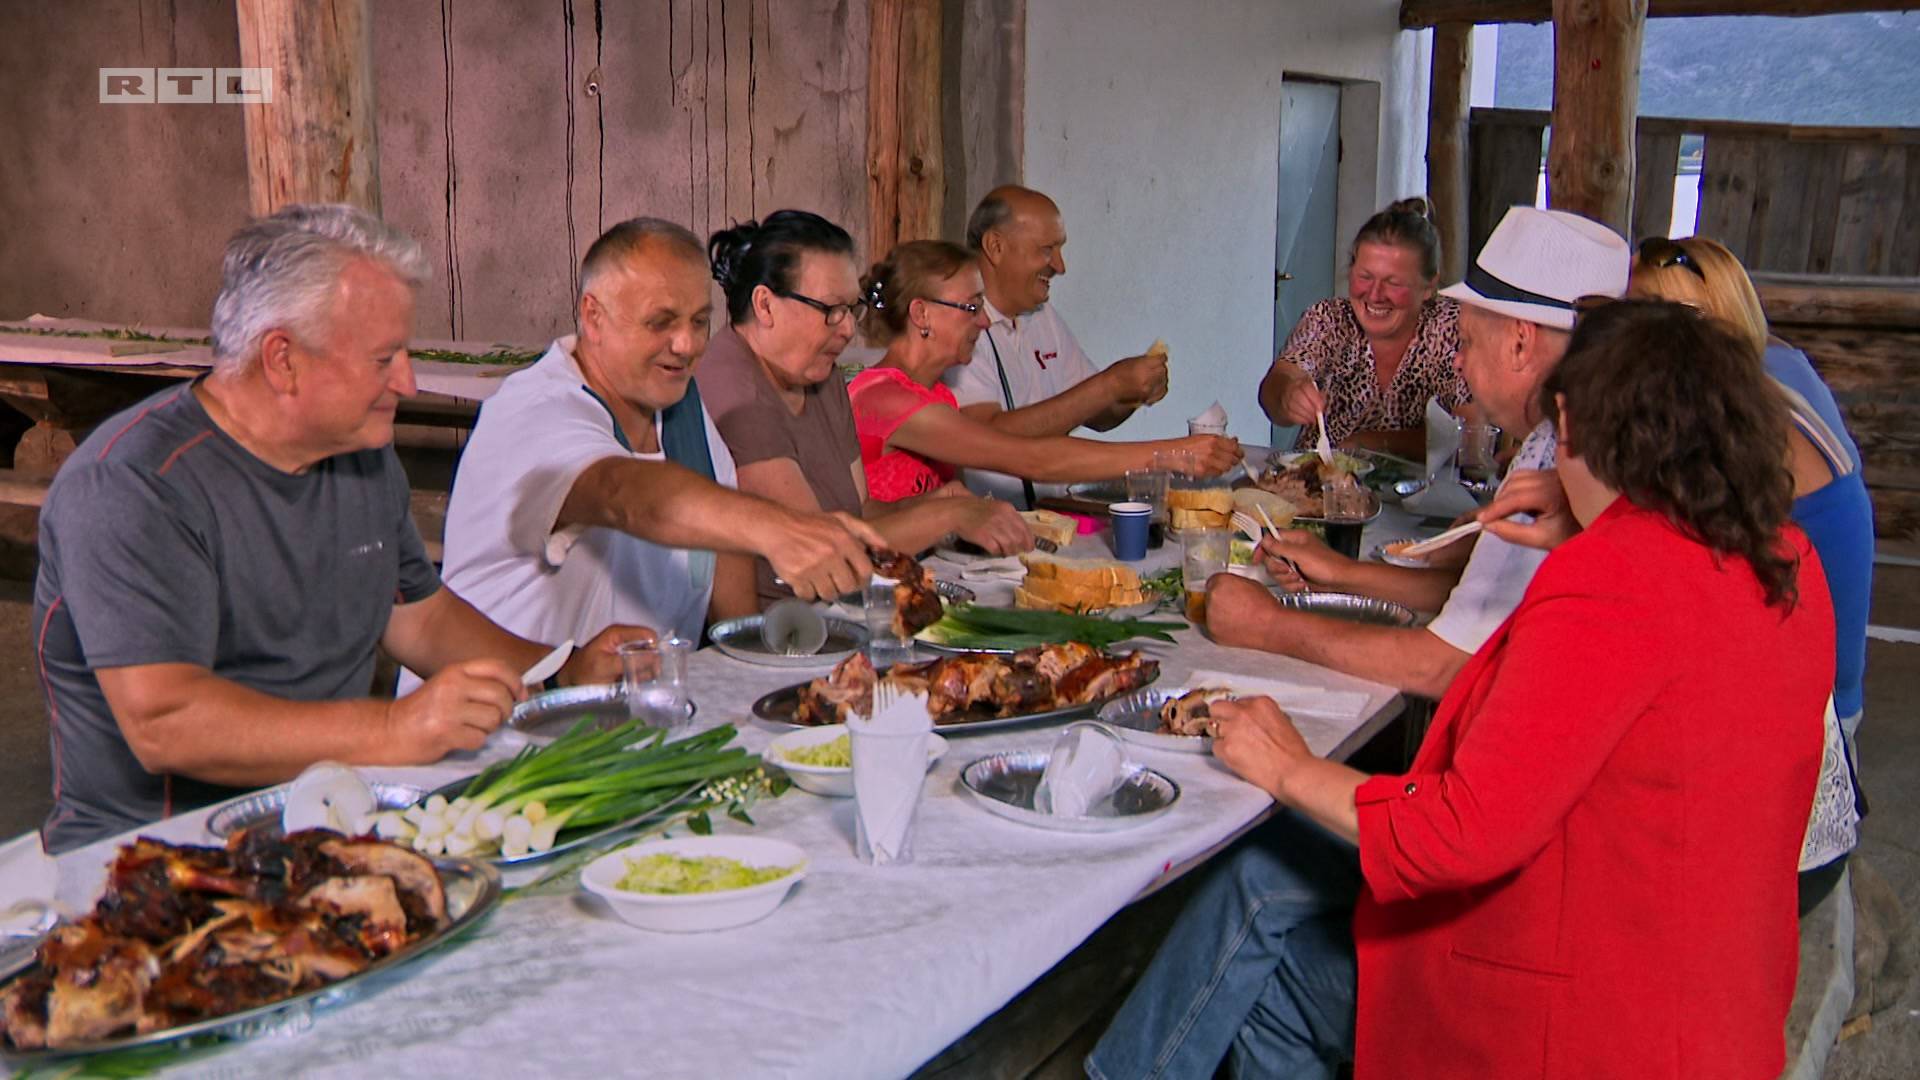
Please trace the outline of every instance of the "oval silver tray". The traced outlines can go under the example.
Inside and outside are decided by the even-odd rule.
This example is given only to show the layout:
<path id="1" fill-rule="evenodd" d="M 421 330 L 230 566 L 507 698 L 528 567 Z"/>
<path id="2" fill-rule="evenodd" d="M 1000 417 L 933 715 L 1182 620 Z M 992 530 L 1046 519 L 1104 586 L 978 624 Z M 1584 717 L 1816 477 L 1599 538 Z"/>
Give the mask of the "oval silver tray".
<path id="1" fill-rule="evenodd" d="M 1138 763 L 1129 763 L 1126 778 L 1117 789 L 1084 817 L 1066 817 L 1038 812 L 1033 807 L 1033 796 L 1051 755 L 1043 751 L 997 753 L 971 762 L 961 772 L 962 787 L 987 811 L 1025 825 L 1060 831 L 1094 833 L 1118 831 L 1145 824 L 1166 814 L 1180 797 L 1179 785 L 1168 776 Z"/>
<path id="2" fill-rule="evenodd" d="M 514 856 L 481 856 L 476 860 L 500 867 L 511 867 L 546 859 L 614 834 L 640 826 L 669 814 L 699 791 L 701 784 L 690 786 L 654 810 L 631 819 L 587 830 L 564 830 L 551 849 Z M 242 828 L 262 824 L 278 825 L 284 807 L 288 785 L 280 785 L 244 797 L 219 809 L 207 821 L 207 830 L 217 838 L 223 839 Z M 452 800 L 471 782 L 472 777 L 463 777 L 432 790 L 410 785 L 386 783 L 373 784 L 377 802 L 382 809 L 402 809 L 436 793 Z"/>
<path id="3" fill-rule="evenodd" d="M 481 861 L 461 858 L 434 858 L 447 898 L 449 921 L 402 952 L 382 958 L 349 977 L 276 1001 L 226 1015 L 155 1031 L 44 1050 L 19 1051 L 0 1044 L 0 1060 L 15 1070 L 77 1055 L 88 1055 L 158 1044 L 198 1036 L 221 1036 L 243 1040 L 279 1030 L 285 1025 L 310 1023 L 313 1011 L 349 1000 L 360 988 L 361 981 L 410 962 L 456 938 L 480 921 L 501 900 L 502 884 L 498 870 Z"/>
<path id="4" fill-rule="evenodd" d="M 870 640 L 867 628 L 856 621 L 829 615 L 825 617 L 828 634 L 825 645 L 813 654 L 787 655 L 769 650 L 762 638 L 763 614 L 756 614 L 723 621 L 710 627 L 708 633 L 714 645 L 724 654 L 744 662 L 773 667 L 800 668 L 834 665 L 862 647 Z"/>
<path id="5" fill-rule="evenodd" d="M 1126 695 L 1113 695 L 1091 702 L 1028 714 L 1005 717 L 981 717 L 936 723 L 935 730 L 944 734 L 957 735 L 1013 727 L 1063 721 L 1093 716 L 1105 705 Z M 752 705 L 752 714 L 766 724 L 781 731 L 802 728 L 790 719 L 797 704 L 799 693 L 806 684 L 796 684 L 765 694 Z"/>
<path id="6" fill-rule="evenodd" d="M 1411 610 L 1399 604 L 1374 598 L 1350 594 L 1319 592 L 1287 593 L 1275 588 L 1274 593 L 1277 600 L 1286 607 L 1361 623 L 1399 627 L 1412 627 L 1417 621 L 1417 617 Z"/>
<path id="7" fill-rule="evenodd" d="M 1106 724 L 1124 741 L 1153 749 L 1192 754 L 1211 754 L 1212 740 L 1209 736 L 1186 736 L 1161 733 L 1159 711 L 1165 702 L 1183 695 L 1192 688 L 1149 688 L 1137 690 L 1113 701 L 1099 710 L 1096 719 Z"/>

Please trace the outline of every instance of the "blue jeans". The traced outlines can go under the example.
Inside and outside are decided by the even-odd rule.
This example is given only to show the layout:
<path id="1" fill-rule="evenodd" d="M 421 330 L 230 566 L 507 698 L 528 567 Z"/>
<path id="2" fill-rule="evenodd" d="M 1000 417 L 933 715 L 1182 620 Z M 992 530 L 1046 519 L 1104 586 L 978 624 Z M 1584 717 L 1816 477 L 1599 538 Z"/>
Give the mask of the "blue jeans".
<path id="1" fill-rule="evenodd" d="M 1097 1080 L 1168 1077 L 1207 1080 L 1231 1051 L 1233 1075 L 1296 1078 L 1332 1077 L 1337 1064 L 1352 1057 L 1356 972 L 1350 917 L 1362 883 L 1355 848 L 1304 818 L 1284 811 L 1217 860 L 1086 1063 L 1087 1074 Z"/>

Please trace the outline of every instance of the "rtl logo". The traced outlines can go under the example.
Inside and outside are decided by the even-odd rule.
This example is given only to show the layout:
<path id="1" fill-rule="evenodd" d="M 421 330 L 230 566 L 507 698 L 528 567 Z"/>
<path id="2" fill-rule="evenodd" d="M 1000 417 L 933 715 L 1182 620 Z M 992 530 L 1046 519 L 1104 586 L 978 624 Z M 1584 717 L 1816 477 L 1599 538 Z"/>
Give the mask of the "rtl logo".
<path id="1" fill-rule="evenodd" d="M 272 101 L 273 68 L 156 68 L 99 68 L 99 101 L 103 104 L 168 104 L 175 103 L 266 104 Z"/>

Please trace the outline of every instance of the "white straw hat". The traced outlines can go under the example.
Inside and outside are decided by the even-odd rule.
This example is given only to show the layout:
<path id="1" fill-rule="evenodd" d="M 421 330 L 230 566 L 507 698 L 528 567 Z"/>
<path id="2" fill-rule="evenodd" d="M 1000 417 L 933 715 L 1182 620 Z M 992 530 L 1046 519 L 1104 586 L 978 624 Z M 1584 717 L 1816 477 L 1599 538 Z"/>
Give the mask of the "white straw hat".
<path id="1" fill-rule="evenodd" d="M 1607 227 L 1577 214 L 1515 205 L 1499 221 L 1462 282 L 1442 290 L 1441 295 L 1514 318 L 1563 329 L 1573 327 L 1575 300 L 1592 295 L 1620 297 L 1626 290 L 1632 257 L 1627 241 Z"/>

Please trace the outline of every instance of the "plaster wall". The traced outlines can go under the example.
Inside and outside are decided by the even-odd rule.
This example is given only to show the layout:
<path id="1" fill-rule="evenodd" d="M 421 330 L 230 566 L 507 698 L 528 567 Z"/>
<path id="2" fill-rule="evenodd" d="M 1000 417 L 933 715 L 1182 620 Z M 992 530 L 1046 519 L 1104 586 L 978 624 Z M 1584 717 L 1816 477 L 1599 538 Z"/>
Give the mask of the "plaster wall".
<path id="1" fill-rule="evenodd" d="M 1172 4 L 1159 0 L 1048 0 L 1027 5 L 1024 181 L 1058 200 L 1068 228 L 1067 275 L 1053 284 L 1054 301 L 1098 364 L 1144 351 L 1158 336 L 1172 348 L 1172 390 L 1162 403 L 1131 418 L 1115 436 L 1144 439 L 1185 433 L 1185 421 L 1217 397 L 1230 412 L 1230 434 L 1265 443 L 1269 428 L 1256 400 L 1257 383 L 1272 359 L 1274 251 L 1276 224 L 1279 97 L 1284 76 L 1310 76 L 1344 82 L 1338 235 L 1349 238 L 1368 214 L 1392 199 L 1423 191 L 1429 36 L 1399 30 L 1397 0 L 1225 0 Z"/>

